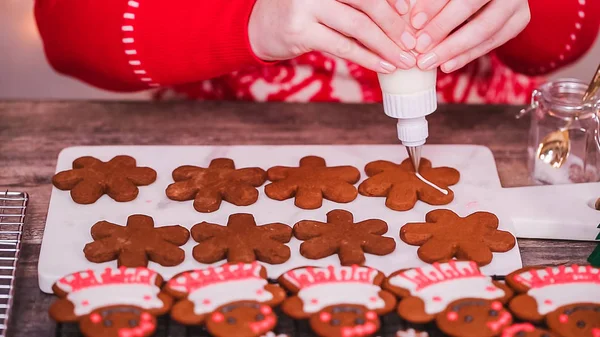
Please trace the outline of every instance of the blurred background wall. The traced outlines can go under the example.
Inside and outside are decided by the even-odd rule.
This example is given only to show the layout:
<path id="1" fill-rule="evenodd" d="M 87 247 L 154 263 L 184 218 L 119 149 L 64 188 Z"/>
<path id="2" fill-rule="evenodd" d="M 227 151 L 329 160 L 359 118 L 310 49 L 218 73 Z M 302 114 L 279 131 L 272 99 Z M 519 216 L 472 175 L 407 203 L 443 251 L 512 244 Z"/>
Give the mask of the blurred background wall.
<path id="1" fill-rule="evenodd" d="M 33 15 L 33 0 L 0 0 L 0 99 L 134 99 L 148 99 L 148 93 L 122 94 L 117 94 L 93 88 L 73 79 L 59 75 L 53 71 L 47 63 L 45 58 Z M 552 74 L 550 78 L 565 77 L 574 77 L 585 81 L 589 81 L 600 60 L 600 37 L 590 52 L 576 64 Z"/>

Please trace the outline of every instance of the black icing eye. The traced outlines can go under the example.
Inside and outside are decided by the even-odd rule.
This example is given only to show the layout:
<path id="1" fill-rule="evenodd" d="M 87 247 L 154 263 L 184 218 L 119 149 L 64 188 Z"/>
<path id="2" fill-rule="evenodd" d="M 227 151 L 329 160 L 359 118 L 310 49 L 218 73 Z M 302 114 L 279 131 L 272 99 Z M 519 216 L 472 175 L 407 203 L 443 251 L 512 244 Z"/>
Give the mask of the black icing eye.
<path id="1" fill-rule="evenodd" d="M 542 337 L 551 337 L 549 334 L 545 333 L 540 336 Z M 524 334 L 523 335 L 524 337 Z"/>
<path id="2" fill-rule="evenodd" d="M 473 317 L 470 315 L 466 315 L 464 318 L 464 322 L 469 323 L 473 321 Z"/>
<path id="3" fill-rule="evenodd" d="M 255 316 L 255 320 L 257 321 L 261 321 L 265 319 L 265 316 L 262 314 L 258 314 Z"/>
<path id="4" fill-rule="evenodd" d="M 111 320 L 104 320 L 103 323 L 104 326 L 107 327 L 111 327 L 113 325 Z"/>
<path id="5" fill-rule="evenodd" d="M 232 308 L 230 307 L 223 307 L 221 310 L 222 313 L 228 313 L 232 311 Z"/>
<path id="6" fill-rule="evenodd" d="M 526 336 L 526 332 L 522 331 L 521 331 L 517 333 L 516 332 L 515 337 L 524 337 Z"/>
<path id="7" fill-rule="evenodd" d="M 356 318 L 354 322 L 356 323 L 354 324 L 361 325 L 365 323 L 365 319 L 361 318 Z"/>
<path id="8" fill-rule="evenodd" d="M 253 303 L 252 305 L 251 303 L 251 308 L 258 309 L 260 309 L 260 305 L 257 303 Z"/>
<path id="9" fill-rule="evenodd" d="M 137 327 L 138 325 L 138 321 L 136 320 L 129 320 L 128 323 L 129 326 L 133 328 L 133 327 Z"/>
<path id="10" fill-rule="evenodd" d="M 335 307 L 332 309 L 332 313 L 335 314 L 341 313 L 344 310 L 340 307 Z"/>
<path id="11" fill-rule="evenodd" d="M 331 325 L 334 326 L 339 326 L 341 323 L 339 319 L 332 319 L 330 322 Z"/>
<path id="12" fill-rule="evenodd" d="M 585 321 L 581 320 L 578 320 L 576 324 L 578 328 L 585 328 L 586 324 Z"/>
<path id="13" fill-rule="evenodd" d="M 227 317 L 226 322 L 231 325 L 236 324 L 237 321 L 236 318 L 232 317 Z"/>
<path id="14" fill-rule="evenodd" d="M 494 310 L 490 310 L 489 312 L 489 316 L 495 317 L 498 316 L 498 311 Z"/>

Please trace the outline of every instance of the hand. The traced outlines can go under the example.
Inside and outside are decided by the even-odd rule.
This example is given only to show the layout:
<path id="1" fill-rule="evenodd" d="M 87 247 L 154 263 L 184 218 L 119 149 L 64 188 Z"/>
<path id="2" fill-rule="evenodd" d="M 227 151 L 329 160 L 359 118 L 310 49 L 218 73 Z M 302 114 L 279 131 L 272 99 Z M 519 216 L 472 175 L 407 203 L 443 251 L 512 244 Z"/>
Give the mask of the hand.
<path id="1" fill-rule="evenodd" d="M 412 26 L 419 31 L 417 35 L 416 51 L 420 53 L 417 64 L 419 68 L 426 70 L 441 66 L 442 71 L 447 73 L 459 69 L 471 61 L 487 53 L 511 39 L 523 30 L 530 21 L 530 13 L 527 0 L 417 0 L 410 12 Z"/>
<path id="2" fill-rule="evenodd" d="M 322 51 L 351 61 L 371 70 L 382 73 L 390 73 L 398 68 L 407 69 L 413 67 L 417 62 L 412 53 L 406 51 L 414 48 L 416 41 L 410 27 L 399 12 L 407 13 L 409 9 L 407 1 L 400 1 L 396 7 L 396 0 L 257 0 L 250 18 L 248 29 L 251 48 L 258 57 L 266 61 L 290 59 L 313 50 Z"/>

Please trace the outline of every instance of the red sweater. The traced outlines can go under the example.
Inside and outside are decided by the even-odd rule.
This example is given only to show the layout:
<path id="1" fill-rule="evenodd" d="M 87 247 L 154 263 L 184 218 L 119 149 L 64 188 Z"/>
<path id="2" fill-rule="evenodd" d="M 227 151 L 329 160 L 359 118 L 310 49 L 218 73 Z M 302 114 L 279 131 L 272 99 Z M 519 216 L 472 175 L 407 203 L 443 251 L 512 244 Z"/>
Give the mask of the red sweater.
<path id="1" fill-rule="evenodd" d="M 136 91 L 158 87 L 158 97 L 172 90 L 197 99 L 226 99 L 308 101 L 345 101 L 372 102 L 381 100 L 381 94 L 375 73 L 351 63 L 315 52 L 304 55 L 296 59 L 268 65 L 255 57 L 249 45 L 247 25 L 255 0 L 174 0 L 35 0 L 35 15 L 49 63 L 60 73 L 77 78 L 96 87 L 119 92 Z M 439 73 L 438 88 L 440 101 L 449 102 L 525 103 L 540 80 L 539 76 L 574 62 L 592 46 L 600 27 L 600 0 L 567 0 L 563 1 L 529 0 L 532 16 L 531 23 L 520 35 L 492 53 L 451 74 Z"/>

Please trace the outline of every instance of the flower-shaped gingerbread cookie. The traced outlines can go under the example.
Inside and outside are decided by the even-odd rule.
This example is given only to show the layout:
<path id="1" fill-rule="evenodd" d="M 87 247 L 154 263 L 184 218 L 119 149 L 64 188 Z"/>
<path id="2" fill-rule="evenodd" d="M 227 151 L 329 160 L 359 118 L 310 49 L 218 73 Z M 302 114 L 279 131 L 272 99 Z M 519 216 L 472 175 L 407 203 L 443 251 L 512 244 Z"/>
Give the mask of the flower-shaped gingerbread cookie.
<path id="1" fill-rule="evenodd" d="M 144 267 L 148 265 L 148 260 L 152 261 L 164 266 L 175 266 L 184 261 L 185 255 L 184 251 L 179 247 L 187 242 L 190 235 L 187 229 L 179 225 L 159 227 L 155 228 L 153 218 L 143 215 L 130 215 L 125 226 L 121 226 L 105 221 L 98 222 L 92 226 L 91 232 L 94 242 L 88 243 L 84 248 L 84 254 L 89 261 L 99 263 L 118 259 L 118 266 L 133 267 Z"/>
<path id="2" fill-rule="evenodd" d="M 489 264 L 492 260 L 493 252 L 507 252 L 515 246 L 516 241 L 513 235 L 509 232 L 498 230 L 499 220 L 494 214 L 486 212 L 477 212 L 463 218 L 451 211 L 441 209 L 432 211 L 427 214 L 425 223 L 410 223 L 403 226 L 400 231 L 400 238 L 405 242 L 411 245 L 420 246 L 417 252 L 420 259 L 428 263 L 448 261 L 454 257 L 464 260 L 471 260 L 482 266 Z"/>
<path id="3" fill-rule="evenodd" d="M 266 172 L 260 168 L 250 168 L 236 169 L 233 160 L 225 158 L 213 159 L 208 168 L 193 166 L 181 166 L 173 171 L 172 176 L 175 182 L 168 186 L 165 194 L 172 200 L 181 201 L 194 200 L 193 206 L 199 212 L 208 213 L 218 210 L 223 199 L 237 206 L 247 206 L 256 202 L 258 198 L 258 192 L 256 188 L 262 185 L 266 179 Z"/>
<path id="4" fill-rule="evenodd" d="M 223 226 L 204 222 L 193 226 L 191 230 L 192 237 L 199 243 L 193 250 L 193 256 L 197 261 L 208 264 L 220 261 L 224 259 L 231 263 L 250 263 L 257 260 L 273 264 L 282 264 L 290 258 L 290 248 L 284 244 L 290 241 L 292 234 L 292 228 L 282 223 L 275 223 L 257 226 L 253 216 L 249 214 L 234 214 L 229 217 L 227 226 Z"/>
<path id="5" fill-rule="evenodd" d="M 316 209 L 321 207 L 323 198 L 332 201 L 340 203 L 347 203 L 352 201 L 356 198 L 358 193 L 354 185 L 360 178 L 360 172 L 355 168 L 351 166 L 347 166 L 327 167 L 324 159 L 316 156 L 308 156 L 301 159 L 299 167 L 286 167 L 278 166 L 271 168 L 267 171 L 268 178 L 273 182 L 265 186 L 265 193 L 269 198 L 277 200 L 284 200 L 295 197 L 295 205 L 300 208 L 307 209 Z"/>
<path id="6" fill-rule="evenodd" d="M 459 181 L 460 175 L 457 170 L 447 167 L 439 167 L 433 168 L 430 161 L 424 158 L 420 161 L 419 173 L 416 175 L 412 162 L 408 159 L 399 164 L 381 160 L 368 163 L 365 168 L 366 174 L 370 177 L 360 184 L 358 190 L 361 195 L 373 197 L 386 197 L 386 206 L 391 209 L 399 211 L 404 211 L 412 209 L 418 200 L 433 205 L 444 205 L 450 203 L 454 197 L 453 191 L 447 188 Z"/>
<path id="7" fill-rule="evenodd" d="M 353 214 L 344 210 L 334 210 L 327 213 L 327 223 L 309 220 L 303 220 L 294 225 L 294 236 L 300 240 L 304 240 L 300 247 L 300 254 L 309 259 L 320 259 L 334 254 L 338 254 L 341 264 L 345 266 L 356 264 L 362 264 L 366 261 L 364 253 L 379 255 L 386 255 L 392 253 L 395 249 L 395 239 L 382 236 L 389 228 L 383 220 L 372 219 L 354 223 Z"/>
<path id="8" fill-rule="evenodd" d="M 116 156 L 107 162 L 103 162 L 93 157 L 87 156 L 76 159 L 73 163 L 73 169 L 57 173 L 52 179 L 53 185 L 61 190 L 69 190 L 73 201 L 80 204 L 91 204 L 97 201 L 103 194 L 107 194 L 116 201 L 121 202 L 133 201 L 139 193 L 138 186 L 145 186 L 153 183 L 156 179 L 156 173 L 153 169 L 146 167 L 137 167 L 135 158 L 127 156 Z"/>

